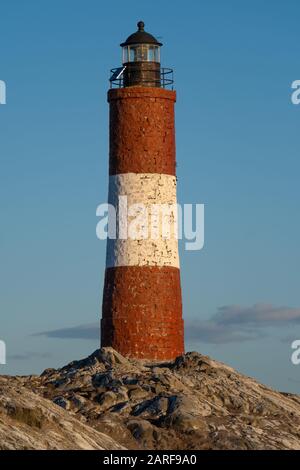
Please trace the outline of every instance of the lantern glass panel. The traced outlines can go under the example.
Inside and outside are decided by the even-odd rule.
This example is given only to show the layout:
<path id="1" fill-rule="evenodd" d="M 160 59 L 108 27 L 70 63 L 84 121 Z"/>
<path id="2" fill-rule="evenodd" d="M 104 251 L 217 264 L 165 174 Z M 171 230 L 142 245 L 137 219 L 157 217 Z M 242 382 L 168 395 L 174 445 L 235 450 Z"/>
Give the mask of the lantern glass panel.
<path id="1" fill-rule="evenodd" d="M 134 44 L 136 45 L 124 46 L 123 49 L 123 63 L 134 62 L 160 62 L 160 50 L 159 46 L 146 44 Z"/>

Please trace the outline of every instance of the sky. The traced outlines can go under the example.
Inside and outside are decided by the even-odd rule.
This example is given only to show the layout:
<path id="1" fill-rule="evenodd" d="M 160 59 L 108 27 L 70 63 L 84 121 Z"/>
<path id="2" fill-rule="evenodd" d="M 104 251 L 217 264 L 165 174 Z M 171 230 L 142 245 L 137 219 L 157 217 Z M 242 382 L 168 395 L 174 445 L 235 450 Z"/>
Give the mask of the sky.
<path id="1" fill-rule="evenodd" d="M 7 365 L 0 365 L 0 374 L 41 373 L 46 367 L 59 367 L 72 360 L 87 355 L 99 347 L 99 328 L 105 259 L 105 242 L 96 239 L 96 207 L 107 199 L 108 173 L 108 105 L 106 99 L 110 69 L 121 65 L 121 42 L 134 31 L 138 20 L 144 20 L 147 30 L 162 41 L 162 65 L 174 69 L 177 95 L 176 126 L 179 203 L 205 203 L 205 245 L 201 251 L 188 251 L 180 244 L 182 286 L 187 350 L 195 350 L 226 363 L 276 389 L 300 393 L 300 367 L 291 363 L 291 342 L 300 338 L 299 239 L 300 107 L 291 103 L 291 83 L 300 78 L 299 57 L 300 34 L 299 29 L 300 5 L 298 1 L 258 0 L 143 1 L 55 0 L 2 0 L 0 8 L 0 77 L 7 85 L 7 104 L 0 106 L 0 198 L 1 212 L 0 253 L 0 339 L 7 345 Z"/>

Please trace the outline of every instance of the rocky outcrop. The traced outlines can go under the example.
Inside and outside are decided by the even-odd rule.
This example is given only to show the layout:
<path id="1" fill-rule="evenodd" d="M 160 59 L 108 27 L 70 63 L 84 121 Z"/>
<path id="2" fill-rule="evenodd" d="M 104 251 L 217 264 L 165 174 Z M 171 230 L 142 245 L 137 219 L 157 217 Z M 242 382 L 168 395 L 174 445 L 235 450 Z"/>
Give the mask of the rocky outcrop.
<path id="1" fill-rule="evenodd" d="M 5 448 L 98 448 L 113 449 L 119 446 L 131 449 L 300 449 L 300 396 L 280 393 L 268 388 L 224 365 L 198 353 L 188 353 L 169 363 L 153 363 L 126 359 L 110 348 L 102 348 L 83 360 L 75 361 L 60 369 L 48 369 L 39 376 L 0 379 L 0 441 Z"/>
<path id="2" fill-rule="evenodd" d="M 74 416 L 50 401 L 32 392 L 24 387 L 22 379 L 16 378 L 0 377 L 0 450 L 21 450 L 38 449 L 42 450 L 53 449 L 61 450 L 66 449 L 83 449 L 98 450 L 122 449 L 124 448 L 108 436 L 103 434 L 84 423 L 85 420 Z"/>

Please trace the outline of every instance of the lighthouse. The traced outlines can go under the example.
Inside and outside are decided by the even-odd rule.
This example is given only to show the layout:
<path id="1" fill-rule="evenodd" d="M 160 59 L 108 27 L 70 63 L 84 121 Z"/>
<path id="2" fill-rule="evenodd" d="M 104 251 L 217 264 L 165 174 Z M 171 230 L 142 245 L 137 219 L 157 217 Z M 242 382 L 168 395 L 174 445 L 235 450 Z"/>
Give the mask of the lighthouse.
<path id="1" fill-rule="evenodd" d="M 145 31 L 145 24 L 140 20 L 137 30 L 122 43 L 122 66 L 111 71 L 110 88 L 108 92 L 109 114 L 109 179 L 108 202 L 115 207 L 118 215 L 126 202 L 127 216 L 116 237 L 107 236 L 106 265 L 103 296 L 101 328 L 101 346 L 111 346 L 124 356 L 149 360 L 170 360 L 184 353 L 184 329 L 182 315 L 182 303 L 178 246 L 178 238 L 176 234 L 177 217 L 175 136 L 174 113 L 176 93 L 173 89 L 173 70 L 161 67 L 160 60 L 161 43 L 152 35 Z M 132 221 L 132 209 L 142 207 L 151 221 L 151 230 L 132 236 L 129 229 Z M 164 233 L 161 215 L 154 210 L 158 207 L 170 207 L 167 217 L 170 226 L 169 237 Z"/>

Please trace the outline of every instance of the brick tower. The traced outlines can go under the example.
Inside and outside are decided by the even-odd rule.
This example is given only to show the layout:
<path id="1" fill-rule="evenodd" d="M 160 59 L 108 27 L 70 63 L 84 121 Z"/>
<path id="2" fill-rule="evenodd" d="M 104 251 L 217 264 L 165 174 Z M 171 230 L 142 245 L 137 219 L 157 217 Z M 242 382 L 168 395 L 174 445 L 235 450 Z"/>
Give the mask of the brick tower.
<path id="1" fill-rule="evenodd" d="M 160 65 L 160 43 L 150 34 L 144 31 L 144 22 L 138 22 L 138 31 L 131 35 L 121 46 L 123 50 L 123 67 L 112 70 L 111 85 L 108 95 L 110 114 L 109 192 L 108 199 L 110 204 L 114 205 L 119 213 L 121 196 L 127 196 L 127 207 L 136 204 L 142 204 L 146 209 L 148 215 L 153 214 L 153 205 L 164 204 L 171 208 L 168 217 L 172 229 L 176 223 L 176 173 L 174 107 L 176 99 L 176 92 L 167 88 L 173 83 L 171 69 L 162 69 Z M 152 224 L 155 219 L 157 232 L 136 238 L 120 236 L 108 238 L 101 325 L 101 346 L 111 346 L 125 356 L 143 359 L 166 360 L 172 359 L 184 352 L 184 343 L 178 245 L 177 238 L 171 229 L 170 238 L 163 233 L 161 218 L 152 219 Z M 129 214 L 126 224 L 130 222 Z"/>

